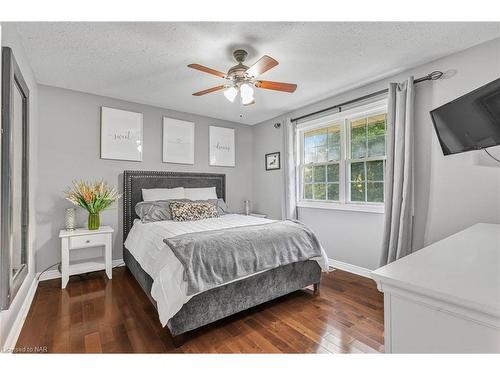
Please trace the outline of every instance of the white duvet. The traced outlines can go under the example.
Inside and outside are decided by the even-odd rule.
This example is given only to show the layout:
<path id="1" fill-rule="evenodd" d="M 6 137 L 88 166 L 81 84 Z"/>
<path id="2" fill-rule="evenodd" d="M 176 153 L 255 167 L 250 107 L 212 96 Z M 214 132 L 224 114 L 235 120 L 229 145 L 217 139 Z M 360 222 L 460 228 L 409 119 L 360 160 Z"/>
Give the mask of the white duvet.
<path id="1" fill-rule="evenodd" d="M 186 222 L 164 221 L 146 223 L 136 220 L 124 244 L 140 265 L 153 279 L 151 295 L 157 303 L 158 312 L 161 323 L 164 327 L 170 318 L 172 318 L 193 295 L 187 297 L 187 282 L 183 280 L 183 266 L 170 249 L 163 241 L 164 239 L 188 233 L 250 225 L 270 223 L 275 220 L 235 214 L 230 214 L 215 218 Z M 323 256 L 312 259 L 317 261 L 323 271 L 328 271 L 328 263 L 325 251 L 321 249 Z"/>

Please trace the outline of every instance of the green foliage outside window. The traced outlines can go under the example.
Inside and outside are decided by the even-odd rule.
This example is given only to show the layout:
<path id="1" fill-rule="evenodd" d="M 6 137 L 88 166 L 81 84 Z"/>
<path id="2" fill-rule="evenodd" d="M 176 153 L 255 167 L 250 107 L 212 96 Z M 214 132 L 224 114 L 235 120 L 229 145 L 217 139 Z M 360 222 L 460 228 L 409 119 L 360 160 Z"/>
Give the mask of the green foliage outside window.
<path id="1" fill-rule="evenodd" d="M 380 115 L 357 119 L 350 122 L 351 128 L 351 159 L 359 159 L 381 157 L 385 156 L 385 139 L 386 117 L 385 113 Z M 358 202 L 384 202 L 384 160 L 375 160 L 373 161 L 352 162 L 350 171 L 351 175 L 351 201 Z"/>

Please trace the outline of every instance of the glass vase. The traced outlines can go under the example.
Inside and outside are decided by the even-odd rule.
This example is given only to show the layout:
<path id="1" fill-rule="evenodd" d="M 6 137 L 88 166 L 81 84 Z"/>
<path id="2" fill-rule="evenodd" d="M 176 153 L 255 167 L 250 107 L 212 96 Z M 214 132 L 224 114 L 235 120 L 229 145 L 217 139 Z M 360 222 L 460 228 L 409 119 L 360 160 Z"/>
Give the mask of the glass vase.
<path id="1" fill-rule="evenodd" d="M 67 208 L 65 212 L 65 229 L 71 231 L 75 229 L 76 213 L 76 209 L 74 208 Z"/>
<path id="2" fill-rule="evenodd" d="M 95 230 L 99 229 L 100 225 L 100 218 L 99 213 L 89 213 L 88 220 L 88 229 L 91 230 Z"/>

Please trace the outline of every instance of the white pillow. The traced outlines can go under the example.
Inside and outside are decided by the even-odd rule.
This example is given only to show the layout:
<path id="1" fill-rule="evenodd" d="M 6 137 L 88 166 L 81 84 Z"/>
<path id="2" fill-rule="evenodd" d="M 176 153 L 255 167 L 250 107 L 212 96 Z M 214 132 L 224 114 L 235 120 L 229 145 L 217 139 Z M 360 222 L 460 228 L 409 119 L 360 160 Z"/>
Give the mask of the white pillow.
<path id="1" fill-rule="evenodd" d="M 185 199 L 184 188 L 182 187 L 178 187 L 176 188 L 164 188 L 142 189 L 143 202 L 144 201 L 170 200 L 175 199 Z"/>
<path id="2" fill-rule="evenodd" d="M 217 199 L 216 188 L 214 187 L 210 187 L 208 188 L 185 188 L 184 190 L 185 198 L 191 200 L 200 200 Z"/>

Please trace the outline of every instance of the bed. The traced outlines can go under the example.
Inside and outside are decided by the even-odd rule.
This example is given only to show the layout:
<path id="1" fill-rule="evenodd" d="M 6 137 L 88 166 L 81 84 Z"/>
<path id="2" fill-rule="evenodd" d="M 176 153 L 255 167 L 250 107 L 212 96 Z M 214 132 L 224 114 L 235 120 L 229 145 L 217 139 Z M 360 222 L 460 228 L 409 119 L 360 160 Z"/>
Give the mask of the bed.
<path id="1" fill-rule="evenodd" d="M 213 229 L 217 226 L 248 226 L 266 223 L 266 219 L 237 215 L 226 215 L 218 220 L 207 220 L 197 223 L 184 223 L 161 222 L 150 224 L 142 224 L 135 212 L 135 205 L 142 201 L 142 189 L 185 187 L 192 188 L 215 187 L 218 198 L 226 199 L 226 183 L 224 174 L 153 171 L 125 171 L 123 175 L 124 184 L 123 211 L 123 235 L 124 241 L 123 256 L 126 266 L 158 311 L 162 325 L 168 327 L 175 345 L 180 346 L 186 338 L 185 333 L 250 308 L 312 285 L 315 294 L 319 293 L 321 273 L 326 268 L 326 255 L 316 260 L 311 259 L 287 264 L 226 283 L 194 295 L 186 296 L 183 289 L 176 284 L 182 282 L 182 267 L 175 265 L 175 257 L 159 239 L 186 231 L 200 231 Z"/>

